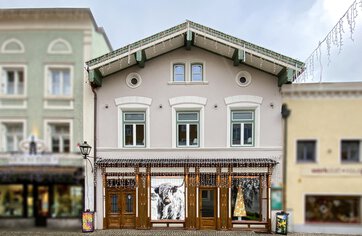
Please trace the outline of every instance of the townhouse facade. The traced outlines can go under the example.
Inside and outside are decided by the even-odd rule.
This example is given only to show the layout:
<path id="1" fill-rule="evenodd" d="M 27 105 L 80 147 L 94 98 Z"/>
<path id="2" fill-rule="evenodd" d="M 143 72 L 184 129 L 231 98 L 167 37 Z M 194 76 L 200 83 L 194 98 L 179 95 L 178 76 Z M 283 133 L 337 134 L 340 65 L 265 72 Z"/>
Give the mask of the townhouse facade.
<path id="1" fill-rule="evenodd" d="M 98 27 L 89 9 L 60 9 L 0 9 L 0 168 L 0 225 L 5 226 L 15 225 L 35 226 L 71 224 L 79 224 L 80 214 L 84 207 L 84 164 L 77 146 L 83 139 L 83 86 L 86 82 L 84 61 L 110 51 L 111 47 L 103 29 Z"/>
<path id="2" fill-rule="evenodd" d="M 361 140 L 362 129 L 361 124 L 362 114 L 360 108 L 362 104 L 362 82 L 351 82 L 347 83 L 328 83 L 294 84 L 282 86 L 283 101 L 291 112 L 287 122 L 287 143 L 286 147 L 287 155 L 287 210 L 290 214 L 290 230 L 297 232 L 356 234 L 362 234 L 362 188 L 361 181 L 362 173 Z"/>
<path id="3" fill-rule="evenodd" d="M 93 205 L 89 208 L 95 211 L 95 223 L 97 229 L 122 228 L 148 229 L 153 228 L 172 228 L 199 229 L 271 231 L 272 205 L 272 186 L 281 186 L 282 127 L 280 86 L 292 81 L 294 76 L 305 66 L 301 62 L 215 30 L 190 21 L 186 22 L 86 62 L 92 96 L 85 97 L 85 102 L 94 106 L 86 106 L 88 116 L 95 114 L 94 123 L 87 121 L 84 137 L 93 147 L 91 156 L 95 166 L 94 175 L 89 170 L 88 175 L 94 177 L 94 185 L 88 188 Z"/>

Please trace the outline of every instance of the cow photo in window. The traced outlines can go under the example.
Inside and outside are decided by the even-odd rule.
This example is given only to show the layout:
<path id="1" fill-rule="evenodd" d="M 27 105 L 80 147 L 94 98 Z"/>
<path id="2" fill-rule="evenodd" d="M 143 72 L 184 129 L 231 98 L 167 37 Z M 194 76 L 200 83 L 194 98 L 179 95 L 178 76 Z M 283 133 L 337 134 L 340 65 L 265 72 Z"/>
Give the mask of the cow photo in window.
<path id="1" fill-rule="evenodd" d="M 183 178 L 167 178 L 153 177 L 151 180 L 151 220 L 185 220 L 185 186 Z"/>

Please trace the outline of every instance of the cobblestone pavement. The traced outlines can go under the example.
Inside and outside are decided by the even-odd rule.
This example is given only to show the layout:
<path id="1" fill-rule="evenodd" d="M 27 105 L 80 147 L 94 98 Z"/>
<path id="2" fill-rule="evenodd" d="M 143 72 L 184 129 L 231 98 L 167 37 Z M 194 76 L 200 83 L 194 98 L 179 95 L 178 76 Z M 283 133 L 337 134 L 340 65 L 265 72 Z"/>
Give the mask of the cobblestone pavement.
<path id="1" fill-rule="evenodd" d="M 5 236 L 9 235 L 10 236 L 39 236 L 49 236 L 53 235 L 58 236 L 64 235 L 67 236 L 81 236 L 79 235 L 88 236 L 103 236 L 130 235 L 135 236 L 139 235 L 144 236 L 184 236 L 188 235 L 205 236 L 237 236 L 270 236 L 274 234 L 263 234 L 252 232 L 228 231 L 206 231 L 200 230 L 196 231 L 178 230 L 97 230 L 92 233 L 82 233 L 80 229 L 64 229 L 64 230 L 44 228 L 29 228 L 31 229 L 22 228 L 16 229 L 12 228 L 10 229 L 0 229 L 0 235 Z M 288 235 L 295 236 L 343 236 L 340 234 L 321 234 L 299 233 L 288 233 Z"/>

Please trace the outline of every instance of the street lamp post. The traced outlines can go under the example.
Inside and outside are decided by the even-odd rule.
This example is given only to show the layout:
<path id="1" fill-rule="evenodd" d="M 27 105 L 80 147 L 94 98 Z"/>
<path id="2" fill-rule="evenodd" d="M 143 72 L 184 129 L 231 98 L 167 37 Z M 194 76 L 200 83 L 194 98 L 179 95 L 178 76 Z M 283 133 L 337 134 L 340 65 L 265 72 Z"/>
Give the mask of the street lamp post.
<path id="1" fill-rule="evenodd" d="M 89 232 L 93 232 L 94 230 L 94 212 L 92 212 L 88 209 L 82 213 L 82 232 L 86 233 Z M 92 148 L 90 145 L 89 146 L 85 140 L 83 143 L 84 144 L 79 145 L 79 148 L 84 160 L 88 160 L 89 163 L 91 167 L 91 172 L 94 173 L 93 167 L 91 162 L 88 157 L 89 153 L 90 154 Z M 85 183 L 84 187 L 88 186 L 87 182 L 88 180 L 87 176 L 88 176 L 86 169 L 85 170 Z M 85 205 L 85 195 L 84 197 L 84 207 Z M 88 208 L 89 206 L 89 197 L 88 199 Z M 87 194 L 89 189 L 87 187 Z M 85 167 L 87 166 L 86 164 Z"/>

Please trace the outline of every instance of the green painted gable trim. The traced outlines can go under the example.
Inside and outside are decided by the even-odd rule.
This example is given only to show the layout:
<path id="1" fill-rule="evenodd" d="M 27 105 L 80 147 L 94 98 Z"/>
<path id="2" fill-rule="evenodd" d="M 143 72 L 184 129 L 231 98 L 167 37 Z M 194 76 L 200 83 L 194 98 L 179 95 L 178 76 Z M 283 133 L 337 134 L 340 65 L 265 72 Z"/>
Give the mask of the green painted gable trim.
<path id="1" fill-rule="evenodd" d="M 278 75 L 278 86 L 280 87 L 284 84 L 288 84 L 293 82 L 294 72 L 295 71 L 289 68 L 284 68 Z"/>
<path id="2" fill-rule="evenodd" d="M 101 87 L 102 85 L 102 79 L 103 77 L 101 73 L 98 69 L 93 70 L 89 71 L 89 80 L 93 86 L 97 87 Z"/>

